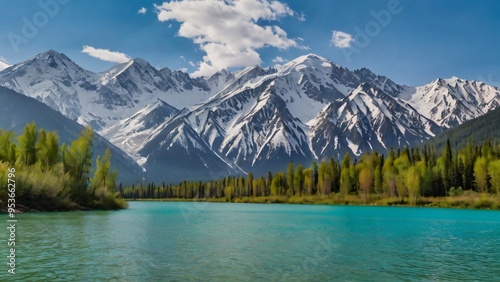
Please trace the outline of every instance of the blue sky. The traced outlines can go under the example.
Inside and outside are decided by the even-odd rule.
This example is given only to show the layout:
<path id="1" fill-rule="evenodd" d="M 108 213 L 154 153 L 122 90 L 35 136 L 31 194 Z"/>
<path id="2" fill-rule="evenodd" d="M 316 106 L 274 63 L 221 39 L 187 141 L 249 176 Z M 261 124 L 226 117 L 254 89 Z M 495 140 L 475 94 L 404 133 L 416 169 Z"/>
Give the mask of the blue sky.
<path id="1" fill-rule="evenodd" d="M 222 67 L 233 69 L 249 65 L 271 66 L 280 61 L 285 62 L 303 54 L 316 53 L 350 69 L 366 67 L 379 74 L 385 75 L 397 82 L 410 85 L 422 85 L 436 78 L 456 76 L 467 79 L 474 79 L 500 86 L 500 16 L 500 1 L 420 0 L 335 1 L 331 0 L 300 1 L 232 0 L 183 1 L 85 0 L 39 0 L 33 1 L 0 1 L 0 60 L 11 64 L 19 62 L 50 49 L 62 52 L 84 68 L 94 71 L 104 71 L 120 61 L 138 57 L 144 58 L 157 68 L 183 69 L 194 74 L 208 74 Z"/>

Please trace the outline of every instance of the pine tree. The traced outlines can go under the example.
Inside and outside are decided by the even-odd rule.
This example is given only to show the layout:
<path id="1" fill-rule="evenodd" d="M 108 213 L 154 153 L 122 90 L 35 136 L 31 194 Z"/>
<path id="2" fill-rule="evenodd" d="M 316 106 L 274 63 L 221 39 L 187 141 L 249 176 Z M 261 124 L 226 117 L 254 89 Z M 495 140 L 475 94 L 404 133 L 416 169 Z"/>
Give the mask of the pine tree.
<path id="1" fill-rule="evenodd" d="M 302 165 L 299 165 L 296 170 L 294 174 L 294 186 L 300 197 L 302 195 L 304 191 L 304 170 Z"/>
<path id="2" fill-rule="evenodd" d="M 441 170 L 443 182 L 443 186 L 445 193 L 451 188 L 453 180 L 452 179 L 452 155 L 450 141 L 451 140 L 447 139 L 446 145 L 441 157 L 442 159 L 442 165 L 443 165 Z"/>
<path id="3" fill-rule="evenodd" d="M 288 166 L 287 169 L 287 190 L 288 194 L 293 195 L 295 194 L 294 179 L 294 165 L 293 161 L 291 161 Z"/>
<path id="4" fill-rule="evenodd" d="M 256 195 L 256 190 L 255 192 L 253 188 L 254 176 L 252 172 L 249 172 L 247 177 L 246 186 L 246 196 L 249 196 Z"/>
<path id="5" fill-rule="evenodd" d="M 383 182 L 382 165 L 380 164 L 378 164 L 375 169 L 374 174 L 374 188 L 375 192 L 379 195 L 382 195 L 384 191 L 383 188 Z"/>

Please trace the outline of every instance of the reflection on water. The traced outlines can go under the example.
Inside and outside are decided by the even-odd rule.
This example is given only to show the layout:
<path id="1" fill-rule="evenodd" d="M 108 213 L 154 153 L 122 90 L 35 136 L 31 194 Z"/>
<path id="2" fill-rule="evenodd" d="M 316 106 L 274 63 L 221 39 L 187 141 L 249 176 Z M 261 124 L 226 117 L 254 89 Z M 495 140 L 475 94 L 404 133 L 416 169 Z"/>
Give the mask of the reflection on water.
<path id="1" fill-rule="evenodd" d="M 156 281 L 160 280 L 189 281 L 238 281 L 371 280 L 498 280 L 500 276 L 500 211 L 486 211 L 412 208 L 311 206 L 307 205 L 276 205 L 201 203 L 155 203 L 131 202 L 128 211 L 109 211 L 25 214 L 18 216 L 16 281 Z M 5 268 L 0 280 L 12 279 Z M 2 232 L 1 237 L 4 243 L 8 232 Z"/>

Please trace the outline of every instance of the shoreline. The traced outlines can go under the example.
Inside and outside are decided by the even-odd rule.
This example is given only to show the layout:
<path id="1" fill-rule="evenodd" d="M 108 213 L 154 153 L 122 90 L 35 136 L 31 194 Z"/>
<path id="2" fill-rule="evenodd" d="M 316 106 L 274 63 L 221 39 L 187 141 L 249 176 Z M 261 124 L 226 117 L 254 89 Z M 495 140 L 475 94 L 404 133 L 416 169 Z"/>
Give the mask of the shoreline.
<path id="1" fill-rule="evenodd" d="M 137 198 L 123 199 L 128 202 L 198 202 L 227 203 L 269 204 L 311 205 L 355 206 L 370 206 L 393 207 L 416 207 L 439 208 L 470 209 L 483 210 L 500 210 L 500 197 L 494 196 L 484 196 L 480 195 L 470 196 L 426 197 L 422 197 L 418 199 L 417 204 L 413 205 L 409 204 L 407 197 L 403 200 L 395 198 L 389 198 L 371 199 L 365 203 L 360 197 L 350 195 L 344 199 L 328 196 L 310 196 L 302 197 L 294 196 L 290 197 L 284 196 L 278 196 L 274 197 L 270 196 L 262 197 L 241 197 L 235 198 L 229 201 L 225 198 L 199 198 L 191 199 L 185 198 Z"/>
<path id="2" fill-rule="evenodd" d="M 407 198 L 403 200 L 396 198 L 383 198 L 371 197 L 367 202 L 363 202 L 362 198 L 354 195 L 350 195 L 344 198 L 333 196 L 316 196 L 276 196 L 254 197 L 237 197 L 230 200 L 226 198 L 196 198 L 192 199 L 176 198 L 137 198 L 123 199 L 127 202 L 181 202 L 188 203 L 192 202 L 225 203 L 256 204 L 274 204 L 297 205 L 320 205 L 343 206 L 366 206 L 389 207 L 412 207 L 435 208 L 446 208 L 476 210 L 500 210 L 500 197 L 489 195 L 458 196 L 436 197 L 420 197 L 417 201 L 417 205 L 410 205 Z M 58 209 L 53 209 L 41 206 L 16 204 L 15 214 L 47 212 L 67 212 L 90 211 L 101 211 L 110 209 L 97 209 L 79 205 L 70 208 Z M 0 214 L 8 214 L 8 210 L 3 206 L 0 210 Z M 112 209 L 116 211 L 122 209 Z"/>
<path id="3" fill-rule="evenodd" d="M 80 205 L 76 205 L 72 207 L 61 208 L 57 209 L 53 209 L 41 206 L 31 206 L 19 204 L 16 204 L 16 206 L 14 214 L 35 213 L 46 212 L 50 213 L 55 212 L 69 212 L 92 211 L 97 211 L 118 210 L 127 209 L 128 206 L 124 208 L 120 209 L 103 209 L 93 208 L 85 206 Z M 0 209 L 0 214 L 9 214 L 8 209 L 3 206 Z"/>

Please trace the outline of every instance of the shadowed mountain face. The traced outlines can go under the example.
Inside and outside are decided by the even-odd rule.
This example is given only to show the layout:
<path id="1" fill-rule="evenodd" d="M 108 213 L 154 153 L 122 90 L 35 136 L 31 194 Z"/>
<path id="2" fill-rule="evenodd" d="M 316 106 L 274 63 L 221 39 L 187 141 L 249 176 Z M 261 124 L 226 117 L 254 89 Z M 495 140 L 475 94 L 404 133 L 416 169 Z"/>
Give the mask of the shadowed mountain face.
<path id="1" fill-rule="evenodd" d="M 35 122 L 38 128 L 43 128 L 47 131 L 55 131 L 59 136 L 60 146 L 64 143 L 69 144 L 74 140 L 78 138 L 84 127 L 76 122 L 67 118 L 60 113 L 50 108 L 46 105 L 34 99 L 22 95 L 4 87 L 0 87 L 0 129 L 15 131 L 17 135 L 21 135 L 27 123 Z M 93 166 L 98 155 L 104 155 L 105 149 L 110 148 L 112 155 L 111 161 L 113 166 L 119 171 L 118 182 L 125 184 L 131 184 L 142 178 L 142 169 L 124 152 L 115 146 L 98 134 L 94 134 L 93 145 Z"/>
<path id="2" fill-rule="evenodd" d="M 144 60 L 135 59 L 98 74 L 83 70 L 65 56 L 54 51 L 49 51 L 0 72 L 0 84 L 36 99 L 83 125 L 90 124 L 108 140 L 126 152 L 139 164 L 146 169 L 146 179 L 157 181 L 176 181 L 184 179 L 206 179 L 229 174 L 240 174 L 251 171 L 261 174 L 278 169 L 283 169 L 290 160 L 309 166 L 311 161 L 332 156 L 339 159 L 347 152 L 357 156 L 372 150 L 383 152 L 390 147 L 404 146 L 429 139 L 444 130 L 480 116 L 497 107 L 500 101 L 500 89 L 475 81 L 468 81 L 457 78 L 438 79 L 424 86 L 412 87 L 398 84 L 384 76 L 378 75 L 365 68 L 352 71 L 314 54 L 302 56 L 281 66 L 266 69 L 256 66 L 233 72 L 223 70 L 208 78 L 191 78 L 188 74 L 167 69 L 157 70 Z"/>

